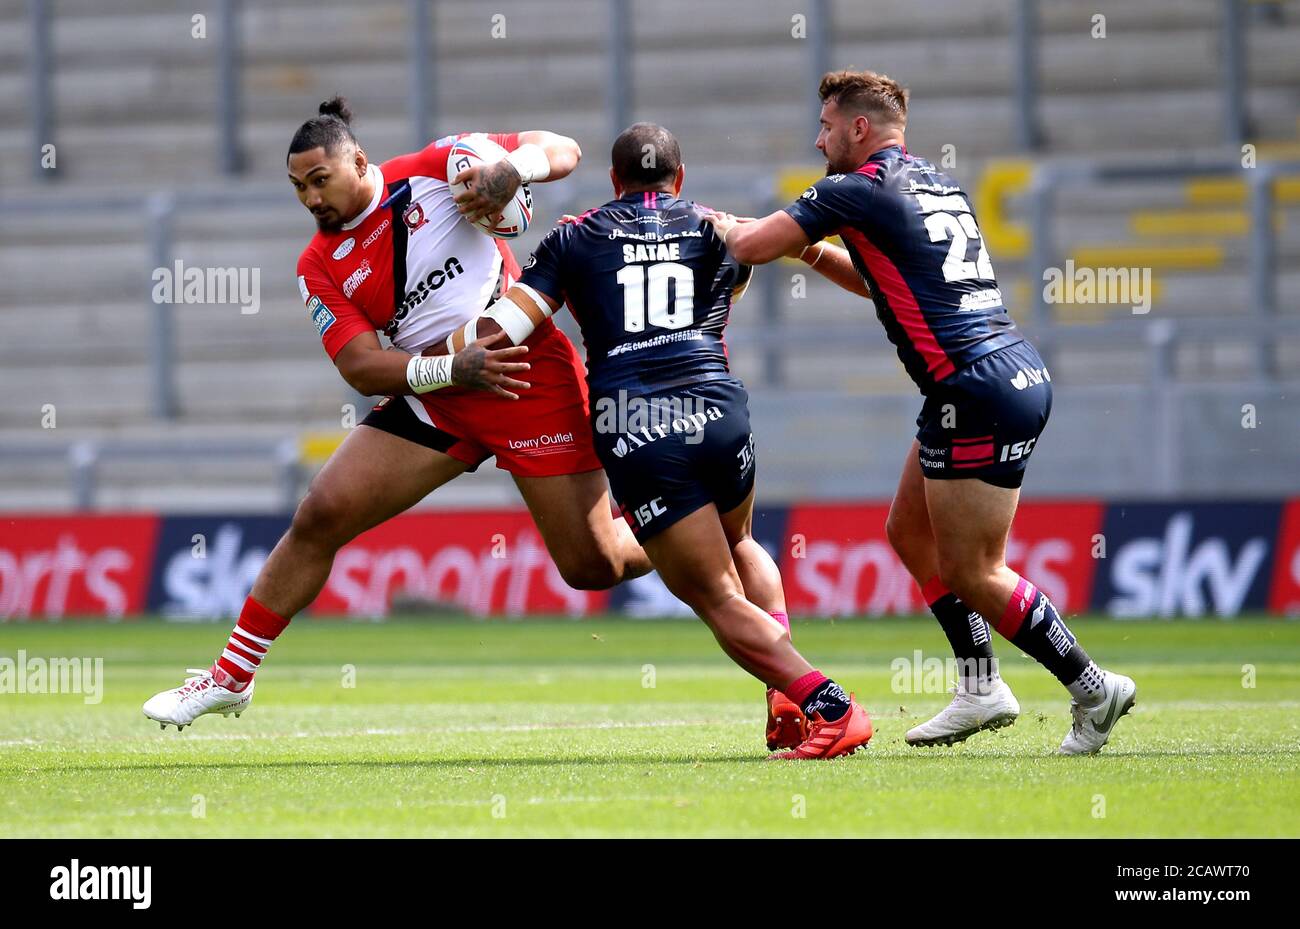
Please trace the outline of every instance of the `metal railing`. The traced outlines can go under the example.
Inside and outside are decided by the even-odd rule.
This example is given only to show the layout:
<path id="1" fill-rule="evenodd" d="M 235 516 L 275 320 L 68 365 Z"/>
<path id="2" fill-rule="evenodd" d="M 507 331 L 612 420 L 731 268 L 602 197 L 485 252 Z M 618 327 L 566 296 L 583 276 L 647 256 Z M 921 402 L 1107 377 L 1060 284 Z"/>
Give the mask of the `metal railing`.
<path id="1" fill-rule="evenodd" d="M 39 463 L 49 468 L 63 463 L 67 469 L 74 507 L 81 510 L 94 509 L 97 500 L 101 465 L 118 462 L 155 464 L 163 462 L 184 467 L 188 463 L 239 459 L 273 463 L 277 474 L 280 504 L 285 511 L 291 512 L 297 504 L 305 470 L 296 436 L 273 440 L 185 440 L 85 439 L 61 444 L 6 445 L 0 448 L 0 464 Z"/>
<path id="2" fill-rule="evenodd" d="M 242 146 L 241 35 L 241 0 L 217 0 L 216 84 L 217 102 L 215 125 L 216 162 L 226 174 L 241 173 L 246 163 Z M 408 0 L 408 93 L 413 145 L 416 149 L 432 138 L 430 127 L 437 123 L 438 45 L 432 27 L 434 0 Z M 53 141 L 57 107 L 53 95 L 52 0 L 28 0 L 30 37 L 29 42 L 28 93 L 32 114 L 33 173 L 44 180 L 58 175 L 41 167 L 42 146 Z M 1017 0 L 1010 39 L 1013 60 L 1016 139 L 1026 151 L 1041 149 L 1043 141 L 1039 120 L 1039 0 Z M 1242 0 L 1221 0 L 1222 75 L 1219 84 L 1223 113 L 1221 122 L 1224 142 L 1239 146 L 1247 134 L 1246 32 Z M 606 105 L 611 138 L 631 122 L 634 105 L 632 78 L 636 48 L 630 0 L 608 0 L 609 35 L 606 51 Z M 834 58 L 834 23 L 830 0 L 811 0 L 806 52 L 812 87 L 832 65 Z"/>
<path id="3" fill-rule="evenodd" d="M 1260 380 L 1274 375 L 1276 335 L 1300 331 L 1300 321 L 1277 314 L 1277 248 L 1273 222 L 1274 182 L 1283 174 L 1300 174 L 1300 163 L 1265 163 L 1251 170 L 1227 160 L 1213 163 L 1118 166 L 1086 161 L 1043 162 L 1037 169 L 1029 203 L 1033 243 L 1029 266 L 1031 276 L 1057 264 L 1058 251 L 1052 235 L 1056 191 L 1064 186 L 1098 184 L 1122 180 L 1179 180 L 1197 176 L 1242 176 L 1250 189 L 1249 288 L 1254 311 L 1247 319 L 1218 320 L 1130 318 L 1086 327 L 1062 326 L 1040 294 L 1033 309 L 1034 340 L 1049 355 L 1064 342 L 1109 344 L 1140 341 L 1151 350 L 1150 378 L 1165 409 L 1175 395 L 1173 359 L 1179 341 L 1246 334 L 1255 340 Z M 131 212 L 145 223 L 149 243 L 148 266 L 142 269 L 142 293 L 152 316 L 150 358 L 152 409 L 156 419 L 166 422 L 178 417 L 174 307 L 151 299 L 151 271 L 171 264 L 175 247 L 174 219 L 186 209 L 260 206 L 288 198 L 283 187 L 243 187 L 206 191 L 160 192 L 149 196 L 60 199 L 56 196 L 0 199 L 0 213 L 58 213 Z M 106 461 L 156 459 L 183 461 L 214 454 L 277 461 L 285 506 L 295 503 L 302 474 L 295 441 L 205 444 L 183 441 L 171 443 L 98 440 L 67 445 L 0 449 L 0 460 L 25 458 L 68 462 L 77 506 L 89 508 L 95 503 L 99 466 Z M 779 387 L 785 380 L 784 349 L 792 344 L 809 344 L 862 336 L 863 327 L 786 327 L 782 276 L 770 270 L 755 277 L 762 327 L 732 340 L 755 347 L 763 356 L 763 384 Z M 231 173 L 241 169 L 238 31 L 239 0 L 219 0 L 219 163 Z M 437 115 L 436 48 L 429 0 L 411 0 L 410 79 L 412 132 L 416 146 L 427 143 Z M 28 0 L 31 17 L 32 124 L 40 178 L 52 176 L 39 168 L 40 147 L 53 138 L 55 102 L 51 90 L 50 3 L 46 0 Z M 632 20 L 629 0 L 610 0 L 609 125 L 614 133 L 632 119 Z M 1039 141 L 1035 60 L 1037 0 L 1020 0 L 1014 37 L 1018 66 L 1016 93 L 1020 141 L 1029 148 Z M 1225 0 L 1225 56 L 1225 137 L 1236 143 L 1244 130 L 1244 78 L 1240 52 L 1244 40 L 1237 0 Z M 762 212 L 783 206 L 771 179 L 737 180 L 731 171 L 704 172 L 692 171 L 691 191 L 746 200 Z M 832 59 L 830 3 L 816 0 L 807 47 L 809 72 L 819 77 Z M 1177 487 L 1176 435 L 1161 443 L 1161 487 Z M 609 192 L 601 186 L 562 182 L 556 185 L 573 202 L 603 202 Z M 1157 429 L 1174 432 L 1172 413 Z"/>
<path id="4" fill-rule="evenodd" d="M 1048 269 L 1058 266 L 1059 253 L 1053 232 L 1056 195 L 1067 186 L 1098 186 L 1113 182 L 1140 181 L 1175 183 L 1202 177 L 1239 177 L 1249 190 L 1250 229 L 1247 249 L 1251 314 L 1250 318 L 1156 320 L 1163 325 L 1145 327 L 1141 335 L 1153 349 L 1152 381 L 1168 381 L 1172 374 L 1172 352 L 1181 338 L 1249 334 L 1255 339 L 1258 378 L 1267 382 L 1275 377 L 1276 334 L 1296 330 L 1300 320 L 1277 316 L 1277 231 L 1274 224 L 1275 184 L 1279 178 L 1300 175 L 1300 162 L 1268 162 L 1249 168 L 1233 160 L 1120 163 L 1074 160 L 1043 162 L 1036 166 L 1030 192 L 1031 251 L 1029 269 L 1035 295 L 1032 311 L 1036 339 L 1044 351 L 1051 352 L 1064 334 L 1042 287 Z M 1128 340 L 1135 332 L 1131 321 L 1110 321 L 1090 326 L 1082 336 L 1080 327 L 1068 327 L 1069 339 Z"/>

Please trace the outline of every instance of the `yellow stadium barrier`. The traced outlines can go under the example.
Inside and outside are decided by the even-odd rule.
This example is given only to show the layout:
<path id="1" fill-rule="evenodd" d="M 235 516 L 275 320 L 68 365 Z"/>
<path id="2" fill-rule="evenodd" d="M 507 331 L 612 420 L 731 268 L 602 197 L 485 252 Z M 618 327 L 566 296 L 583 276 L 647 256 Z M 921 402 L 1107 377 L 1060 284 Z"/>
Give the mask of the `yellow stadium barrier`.
<path id="1" fill-rule="evenodd" d="M 1165 269 L 1215 269 L 1223 264 L 1225 253 L 1223 246 L 1217 244 L 1161 245 L 1080 246 L 1074 249 L 1072 256 L 1077 267 L 1147 267 Z"/>
<path id="2" fill-rule="evenodd" d="M 1186 188 L 1187 202 L 1195 206 L 1241 206 L 1246 203 L 1249 195 L 1246 183 L 1242 179 L 1231 177 L 1212 177 L 1196 179 L 1188 182 Z M 1285 205 L 1300 204 L 1300 178 L 1289 177 L 1277 179 L 1274 186 L 1275 202 Z"/>
<path id="3" fill-rule="evenodd" d="M 988 162 L 978 182 L 972 205 L 978 218 L 980 230 L 991 255 L 996 259 L 1002 258 L 1019 259 L 1028 256 L 1032 233 L 1027 223 L 1011 221 L 1005 204 L 1011 195 L 1029 190 L 1033 175 L 1033 162 L 1021 159 L 999 159 Z"/>
<path id="4" fill-rule="evenodd" d="M 1251 218 L 1247 212 L 1235 210 L 1211 210 L 1180 209 L 1168 210 L 1137 211 L 1130 218 L 1132 231 L 1138 236 L 1161 237 L 1242 237 L 1249 233 Z M 1280 210 L 1274 213 L 1274 230 L 1279 234 L 1286 229 L 1286 217 Z"/>
<path id="5" fill-rule="evenodd" d="M 343 430 L 336 431 L 308 432 L 302 434 L 299 439 L 299 453 L 301 460 L 305 463 L 315 465 L 321 464 L 332 455 L 347 435 L 347 431 Z"/>
<path id="6" fill-rule="evenodd" d="M 798 198 L 809 187 L 824 177 L 824 173 L 805 167 L 784 168 L 778 173 L 776 189 L 780 199 L 784 201 L 792 201 Z"/>

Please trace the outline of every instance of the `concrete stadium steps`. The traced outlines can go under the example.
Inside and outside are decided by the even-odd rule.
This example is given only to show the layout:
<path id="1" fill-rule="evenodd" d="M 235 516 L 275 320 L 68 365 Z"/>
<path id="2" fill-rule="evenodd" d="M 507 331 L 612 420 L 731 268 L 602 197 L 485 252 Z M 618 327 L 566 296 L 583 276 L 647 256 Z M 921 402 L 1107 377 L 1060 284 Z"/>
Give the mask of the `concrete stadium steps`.
<path id="1" fill-rule="evenodd" d="M 139 183 L 142 178 L 165 177 L 174 185 L 213 183 L 219 149 L 212 118 L 186 114 L 164 124 L 148 121 L 62 126 L 57 130 L 58 165 L 67 183 Z M 1192 147 L 1203 137 L 1207 114 L 1219 114 L 1221 100 L 1213 89 L 1151 93 L 1059 94 L 1044 101 L 1040 109 L 1043 131 L 1054 149 L 1073 152 L 1136 151 L 1157 155 L 1179 142 Z M 690 164 L 743 164 L 757 174 L 781 164 L 815 159 L 809 108 L 796 99 L 700 103 L 691 107 L 658 105 L 639 99 L 632 118 L 665 122 L 679 137 Z M 956 145 L 959 157 L 982 158 L 1005 152 L 1015 129 L 1013 103 L 999 96 L 977 104 L 959 97 L 923 97 L 913 105 L 909 145 L 915 151 L 938 160 L 946 144 Z M 471 129 L 548 128 L 574 136 L 587 147 L 587 155 L 603 161 L 609 132 L 604 114 L 595 106 L 572 107 L 552 97 L 545 107 L 523 107 L 508 101 L 489 118 L 467 106 L 443 106 L 435 132 Z M 249 181 L 273 183 L 284 178 L 284 156 L 293 127 L 312 112 L 316 101 L 337 89 L 332 84 L 302 95 L 292 117 L 246 120 L 241 139 Z M 412 149 L 408 117 L 403 109 L 386 114 L 362 111 L 356 128 L 369 152 L 380 160 Z M 25 131 L 12 128 L 0 132 L 0 185 L 9 190 L 49 190 L 29 176 L 30 139 Z M 1294 91 L 1262 88 L 1251 94 L 1251 118 L 1256 125 L 1294 127 Z"/>
<path id="2" fill-rule="evenodd" d="M 13 366 L 75 360 L 144 363 L 148 356 L 156 311 L 146 300 L 147 288 L 129 287 L 127 297 L 113 300 L 92 298 L 48 305 L 28 303 L 29 310 L 0 315 L 0 360 Z M 300 360 L 325 359 L 291 285 L 274 280 L 263 286 L 262 306 L 256 315 L 242 315 L 235 305 L 177 305 L 171 308 L 178 361 L 230 358 L 243 361 L 290 359 Z M 1155 316 L 1190 317 L 1250 316 L 1249 287 L 1243 273 L 1155 270 Z M 794 274 L 805 273 L 797 266 L 779 265 L 759 271 L 760 275 L 778 275 L 785 304 L 785 325 L 792 329 L 821 323 L 858 322 L 875 327 L 871 305 L 835 290 L 818 277 L 806 276 L 806 297 L 792 297 Z M 1000 281 L 1015 317 L 1026 318 L 1043 282 L 1029 281 L 1009 262 L 1000 269 Z M 757 291 L 736 306 L 730 331 L 742 339 L 763 326 Z M 1288 271 L 1278 276 L 1279 308 L 1300 306 L 1300 272 Z M 1080 320 L 1129 310 L 1100 308 L 1096 315 L 1078 306 Z M 1245 269 L 1239 263 L 1221 270 L 1239 272 Z M 1057 311 L 1070 319 L 1069 306 Z M 39 327 L 30 323 L 39 314 Z"/>
<path id="3" fill-rule="evenodd" d="M 393 95 L 393 87 L 405 88 L 408 78 L 403 44 L 384 50 L 348 44 L 322 49 L 314 33 L 306 36 L 252 35 L 246 52 L 245 111 L 250 118 L 293 122 L 304 117 L 305 102 L 332 89 L 348 92 L 362 118 L 368 113 L 394 115 L 405 111 L 404 100 Z M 1218 77 L 1212 66 L 1217 37 L 1207 32 L 1119 36 L 1103 41 L 1048 38 L 1043 51 L 1050 94 L 1213 89 Z M 656 107 L 683 109 L 682 74 L 690 73 L 714 103 L 805 101 L 797 89 L 807 79 L 803 43 L 793 40 L 762 50 L 762 69 L 755 69 L 753 48 L 657 46 L 673 37 L 656 36 L 640 45 L 633 75 L 637 98 Z M 438 88 L 443 108 L 456 107 L 458 93 L 482 112 L 504 108 L 550 110 L 561 99 L 574 108 L 601 109 L 606 64 L 598 41 L 578 36 L 572 50 L 546 42 L 544 63 L 524 58 L 494 59 L 472 56 L 460 45 L 442 56 L 455 80 L 443 79 Z M 104 63 L 95 67 L 78 55 L 61 71 L 55 85 L 61 120 L 111 123 L 121 116 L 146 111 L 155 119 L 210 114 L 214 106 L 215 83 L 210 61 L 196 58 L 178 65 Z M 836 58 L 863 62 L 905 77 L 917 102 L 1012 93 L 1013 72 L 1005 37 L 968 38 L 958 43 L 932 36 L 924 39 L 842 45 Z M 1300 30 L 1263 33 L 1252 43 L 1251 86 L 1289 86 L 1300 78 L 1300 61 L 1287 53 L 1300 38 Z M 20 73 L 5 78 L 15 85 L 12 106 L 19 105 Z M 499 41 L 482 52 L 498 51 L 505 45 Z"/>
<path id="4" fill-rule="evenodd" d="M 215 159 L 215 38 L 190 39 L 189 14 L 166 2 L 137 2 L 110 15 L 94 4 L 60 4 L 55 29 L 61 168 L 71 177 L 126 178 L 138 172 L 196 178 L 211 172 Z M 1044 125 L 1052 145 L 1080 151 L 1201 141 L 1205 114 L 1216 109 L 1218 3 L 1160 3 L 1132 10 L 1120 3 L 1096 4 L 1108 16 L 1108 38 L 1096 41 L 1089 36 L 1091 10 L 1050 3 L 1042 5 Z M 783 161 L 810 149 L 806 95 L 791 91 L 806 81 L 802 41 L 790 37 L 790 11 L 784 3 L 748 4 L 743 17 L 728 5 L 677 2 L 633 7 L 639 54 L 634 82 L 639 116 L 663 120 L 679 131 L 702 130 L 689 149 L 695 160 L 733 161 L 735 150 Z M 368 146 L 385 153 L 408 149 L 405 90 L 406 4 L 334 5 L 295 3 L 247 6 L 244 33 L 246 143 L 255 176 L 280 175 L 286 131 L 321 97 L 340 89 L 356 99 Z M 444 71 L 439 90 L 443 126 L 479 126 L 488 113 L 497 125 L 546 125 L 604 141 L 603 97 L 606 6 L 597 0 L 539 4 L 516 1 L 488 8 L 468 3 L 436 3 L 434 30 Z M 1000 0 L 970 4 L 938 0 L 917 10 L 835 4 L 837 57 L 902 75 L 916 91 L 913 142 L 918 150 L 954 141 L 970 154 L 1004 151 L 1011 136 L 1009 6 Z M 1300 80 L 1300 58 L 1288 53 L 1300 40 L 1296 16 L 1285 16 L 1280 23 L 1249 26 L 1251 79 L 1259 93 Z M 0 88 L 8 88 L 0 114 L 21 122 L 26 25 L 17 15 L 0 21 Z M 19 127 L 0 134 L 1 184 L 27 184 L 28 141 Z M 1256 107 L 1255 120 L 1266 126 L 1289 106 L 1289 99 L 1265 100 Z M 507 16 L 507 39 L 491 38 L 490 14 L 499 10 Z M 925 24 L 944 21 L 942 37 Z M 1109 97 L 1135 92 L 1136 103 Z M 596 119 L 573 119 L 574 113 L 595 113 Z M 729 141 L 717 126 L 735 127 Z"/>
<path id="5" fill-rule="evenodd" d="M 182 417 L 203 423 L 245 422 L 251 417 L 262 417 L 271 422 L 292 423 L 321 419 L 339 422 L 341 405 L 356 397 L 322 356 L 302 359 L 186 361 L 176 365 L 177 396 Z M 98 361 L 94 365 L 45 363 L 31 366 L 6 364 L 6 382 L 22 384 L 22 392 L 0 410 L 0 429 L 40 425 L 44 404 L 54 404 L 60 427 L 84 428 L 138 423 L 152 418 L 152 373 L 146 364 L 129 362 L 114 364 Z"/>
<path id="6" fill-rule="evenodd" d="M 410 149 L 406 0 L 361 5 L 303 0 L 245 4 L 242 138 L 248 173 L 232 180 L 216 174 L 217 28 L 212 3 L 184 10 L 172 0 L 57 0 L 54 31 L 59 185 L 32 181 L 26 74 L 28 33 L 25 0 L 0 0 L 0 189 L 74 204 L 54 214 L 0 215 L 0 378 L 15 398 L 0 411 L 0 443 L 41 440 L 41 404 L 56 404 L 60 436 L 285 436 L 338 423 L 341 404 L 356 400 L 322 352 L 293 288 L 294 264 L 312 229 L 283 178 L 288 133 L 328 95 L 344 92 L 358 109 L 358 134 L 378 160 Z M 1036 492 L 1068 492 L 1081 469 L 1131 493 L 1131 474 L 1148 469 L 1154 413 L 1146 385 L 1153 361 L 1144 337 L 1161 318 L 1250 316 L 1244 236 L 1204 234 L 1204 218 L 1179 233 L 1179 213 L 1191 207 L 1241 213 L 1241 203 L 1180 184 L 1061 190 L 1055 236 L 1061 263 L 1080 247 L 1119 246 L 1116 264 L 1141 246 L 1211 241 L 1222 250 L 1217 267 L 1155 271 L 1159 297 L 1150 316 L 1133 321 L 1134 339 L 1103 346 L 1065 331 L 1050 359 L 1063 424 L 1040 454 Z M 751 384 L 767 498 L 886 493 L 892 485 L 919 404 L 869 306 L 808 274 L 808 297 L 784 302 L 785 382 L 763 389 L 758 290 L 736 307 L 728 336 L 735 371 Z M 633 118 L 663 121 L 679 135 L 689 168 L 688 194 L 733 211 L 756 212 L 763 203 L 701 185 L 702 168 L 770 178 L 782 164 L 816 162 L 804 43 L 790 37 L 792 5 L 768 0 L 743 5 L 666 0 L 631 4 L 635 38 Z M 1040 7 L 1040 115 L 1050 153 L 1180 158 L 1211 153 L 1220 118 L 1219 0 L 1043 1 Z M 605 109 L 607 6 L 602 0 L 506 0 L 491 5 L 441 0 L 431 7 L 438 52 L 438 134 L 467 129 L 550 128 L 573 135 L 587 148 L 578 179 L 538 191 L 538 223 L 515 250 L 523 258 L 556 214 L 601 202 L 609 131 Z M 945 143 L 957 146 L 957 176 L 974 192 L 984 158 L 1014 150 L 1012 4 L 1004 0 L 918 0 L 904 5 L 835 0 L 835 65 L 870 67 L 898 76 L 914 90 L 909 148 L 938 161 Z M 174 317 L 180 422 L 151 420 L 148 215 L 140 208 L 109 215 L 74 208 L 79 197 L 148 192 L 153 186 L 245 192 L 266 184 L 267 204 L 178 215 L 175 255 L 187 265 L 260 267 L 262 310 L 245 317 L 233 306 L 177 306 Z M 99 506 L 175 510 L 280 508 L 273 464 L 217 460 L 186 465 L 106 465 Z M 1252 137 L 1296 139 L 1295 91 L 1300 84 L 1300 7 L 1248 4 L 1246 11 Z M 1183 384 L 1249 382 L 1257 376 L 1255 347 L 1246 337 L 1178 347 L 1173 362 Z M 67 467 L 0 466 L 0 509 L 70 506 Z M 510 479 L 490 465 L 434 495 L 438 504 L 482 505 L 517 501 Z M 1283 208 L 1278 299 L 1282 313 L 1300 306 L 1300 207 Z M 1042 283 L 1025 279 L 1023 262 L 992 254 L 1013 314 L 1032 337 L 1031 298 Z M 1279 366 L 1288 377 L 1300 370 L 1300 338 L 1278 339 Z M 1058 306 L 1059 318 L 1080 322 L 1117 315 L 1103 306 Z M 1164 230 L 1153 236 L 1134 226 L 1135 215 L 1165 210 Z M 1220 489 L 1221 477 L 1200 463 L 1190 486 Z M 190 39 L 191 13 L 208 14 L 209 39 Z M 1183 427 L 1229 415 L 1222 410 L 1193 408 Z M 1095 449 L 1095 436 L 1118 428 L 1137 435 Z M 491 38 L 490 15 L 506 14 L 508 39 Z M 1108 38 L 1090 38 L 1092 14 L 1106 14 Z M 1024 220 L 1026 202 L 1015 196 L 1009 215 Z M 1277 423 L 1290 414 L 1280 405 L 1266 412 Z M 792 275 L 794 265 L 760 272 Z"/>
<path id="7" fill-rule="evenodd" d="M 21 307 L 0 315 L 0 363 L 8 369 L 48 369 L 62 365 L 147 364 L 152 354 L 152 333 L 156 318 L 154 307 L 142 300 L 132 302 L 104 303 L 91 302 Z M 192 360 L 226 360 L 273 363 L 283 359 L 320 360 L 334 372 L 299 301 L 265 302 L 257 316 L 241 316 L 235 308 L 193 305 L 173 307 L 174 357 L 181 365 Z"/>
<path id="8" fill-rule="evenodd" d="M 16 428 L 0 424 L 0 449 L 47 447 L 50 457 L 22 459 L 7 458 L 0 451 L 0 511 L 63 510 L 73 507 L 72 475 L 65 449 L 71 440 L 116 440 L 121 442 L 174 444 L 195 441 L 222 443 L 274 442 L 316 430 L 338 429 L 338 419 L 270 423 L 254 418 L 239 423 L 147 422 L 111 427 L 100 421 L 80 429 L 63 425 L 51 431 L 25 424 Z M 99 490 L 96 501 L 98 510 L 137 509 L 165 512 L 272 512 L 284 510 L 282 475 L 274 456 L 188 456 L 155 461 L 146 456 L 100 462 L 97 471 Z M 423 505 L 470 507 L 518 504 L 518 492 L 509 476 L 490 463 L 438 490 Z M 302 493 L 315 468 L 304 468 L 298 490 Z"/>

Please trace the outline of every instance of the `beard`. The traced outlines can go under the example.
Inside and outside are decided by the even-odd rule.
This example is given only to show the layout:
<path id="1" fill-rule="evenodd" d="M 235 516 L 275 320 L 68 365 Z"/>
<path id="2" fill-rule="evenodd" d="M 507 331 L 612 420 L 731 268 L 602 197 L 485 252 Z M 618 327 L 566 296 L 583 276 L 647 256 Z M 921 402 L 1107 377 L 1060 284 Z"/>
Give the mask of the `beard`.
<path id="1" fill-rule="evenodd" d="M 322 218 L 318 216 L 315 217 L 319 231 L 327 233 L 339 232 L 342 228 L 343 224 L 337 214 L 331 214 L 332 218 L 328 220 Z"/>
<path id="2" fill-rule="evenodd" d="M 842 159 L 834 158 L 827 154 L 825 175 L 830 176 L 836 174 L 843 174 L 848 173 L 856 169 L 856 165 L 849 166 L 844 164 Z"/>
<path id="3" fill-rule="evenodd" d="M 853 172 L 860 166 L 860 162 L 855 161 L 852 146 L 844 139 L 842 145 L 838 144 L 839 140 L 828 139 L 821 153 L 826 160 L 825 175 L 844 174 Z"/>

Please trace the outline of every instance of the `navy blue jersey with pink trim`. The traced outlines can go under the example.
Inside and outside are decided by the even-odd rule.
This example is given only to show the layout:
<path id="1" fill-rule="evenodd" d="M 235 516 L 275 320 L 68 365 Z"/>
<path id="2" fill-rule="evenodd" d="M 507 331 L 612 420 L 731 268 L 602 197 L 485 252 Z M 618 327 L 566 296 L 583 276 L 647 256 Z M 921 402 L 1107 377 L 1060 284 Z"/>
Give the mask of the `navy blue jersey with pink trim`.
<path id="1" fill-rule="evenodd" d="M 541 241 L 518 281 L 555 300 L 567 303 L 581 329 L 587 352 L 588 386 L 595 397 L 625 391 L 634 396 L 683 385 L 731 377 L 723 334 L 734 294 L 747 283 L 751 269 L 732 258 L 704 216 L 705 208 L 666 193 L 635 192 L 611 201 L 551 230 Z"/>
<path id="2" fill-rule="evenodd" d="M 968 197 L 950 176 L 896 144 L 875 153 L 854 173 L 830 175 L 818 181 L 786 209 L 813 242 L 839 234 L 872 294 L 878 315 L 907 372 L 922 392 L 987 354 L 1024 340 L 1006 308 Z"/>

